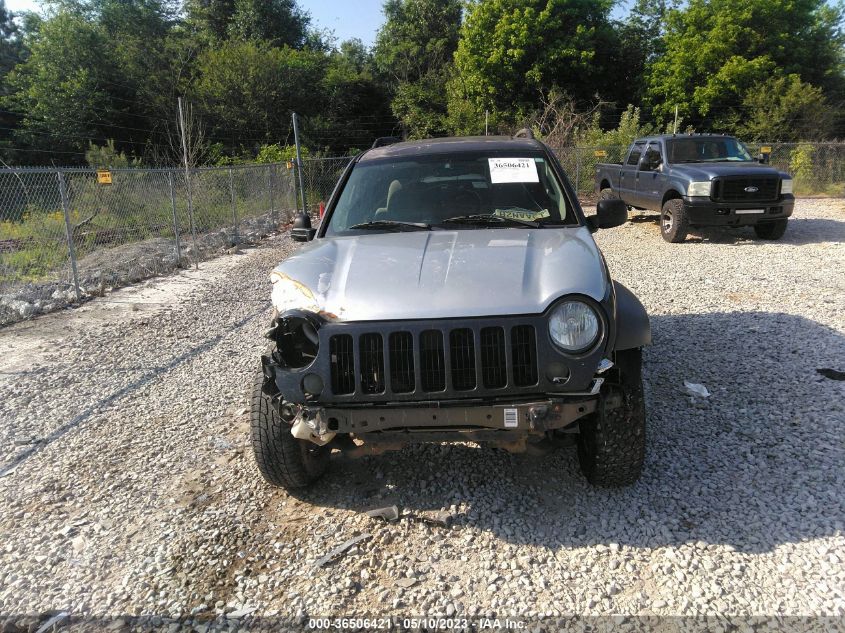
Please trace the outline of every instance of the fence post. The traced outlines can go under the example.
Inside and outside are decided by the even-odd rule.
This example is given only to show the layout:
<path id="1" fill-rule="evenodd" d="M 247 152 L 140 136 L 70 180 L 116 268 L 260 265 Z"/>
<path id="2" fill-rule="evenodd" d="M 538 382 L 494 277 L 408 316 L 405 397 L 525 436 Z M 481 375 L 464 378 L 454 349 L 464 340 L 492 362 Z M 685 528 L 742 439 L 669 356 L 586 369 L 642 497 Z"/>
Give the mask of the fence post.
<path id="1" fill-rule="evenodd" d="M 68 245 L 77 302 L 81 302 L 81 292 L 79 283 L 77 266 L 73 235 L 73 229 L 71 225 L 69 214 L 69 203 L 64 174 L 61 170 L 57 170 L 58 183 L 65 224 Z"/>
<path id="2" fill-rule="evenodd" d="M 233 238 L 234 243 L 237 244 L 238 240 L 238 220 L 236 207 L 235 194 L 233 180 L 233 171 L 232 167 L 229 167 L 229 182 L 231 203 L 233 222 L 233 229 L 234 233 Z"/>
<path id="3" fill-rule="evenodd" d="M 177 263 L 177 267 L 181 268 L 181 248 L 179 228 L 175 193 L 173 173 L 172 171 L 168 171 L 169 188 L 172 210 L 174 232 L 176 245 Z"/>
<path id="4" fill-rule="evenodd" d="M 273 165 L 269 163 L 268 168 L 268 190 L 270 210 L 271 216 L 271 220 L 275 222 L 276 218 L 274 204 L 273 192 L 272 179 L 272 173 Z"/>
<path id="5" fill-rule="evenodd" d="M 580 196 L 579 190 L 580 170 L 580 153 L 577 147 L 575 147 L 576 159 L 575 189 L 576 197 Z"/>
<path id="6" fill-rule="evenodd" d="M 193 171 L 186 166 L 185 172 L 186 174 L 186 182 L 187 204 L 194 251 L 195 267 L 198 271 L 199 252 L 197 244 L 196 233 L 196 229 L 193 208 L 193 193 L 191 183 L 191 172 Z"/>

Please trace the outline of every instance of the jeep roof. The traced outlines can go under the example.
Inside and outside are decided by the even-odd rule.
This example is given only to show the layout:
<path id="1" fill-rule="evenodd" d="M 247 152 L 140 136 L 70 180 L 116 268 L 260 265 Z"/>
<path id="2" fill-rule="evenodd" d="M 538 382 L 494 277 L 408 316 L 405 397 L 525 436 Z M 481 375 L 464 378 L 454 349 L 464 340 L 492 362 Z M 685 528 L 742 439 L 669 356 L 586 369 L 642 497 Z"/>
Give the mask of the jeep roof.
<path id="1" fill-rule="evenodd" d="M 536 151 L 542 148 L 542 144 L 533 138 L 515 138 L 507 136 L 470 136 L 468 137 L 450 137 L 393 143 L 366 151 L 360 158 L 360 162 L 389 158 L 409 157 L 419 155 L 445 154 L 459 152 L 488 151 Z"/>

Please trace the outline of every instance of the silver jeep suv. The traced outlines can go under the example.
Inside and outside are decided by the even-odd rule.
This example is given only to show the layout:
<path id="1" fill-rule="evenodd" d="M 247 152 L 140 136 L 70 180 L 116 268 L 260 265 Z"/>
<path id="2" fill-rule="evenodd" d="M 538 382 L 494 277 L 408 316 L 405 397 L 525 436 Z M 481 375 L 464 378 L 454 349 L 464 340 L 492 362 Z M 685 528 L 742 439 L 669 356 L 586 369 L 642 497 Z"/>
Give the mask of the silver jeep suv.
<path id="1" fill-rule="evenodd" d="M 538 445 L 577 441 L 580 466 L 590 483 L 611 486 L 632 484 L 639 476 L 644 459 L 645 421 L 641 375 L 641 347 L 651 342 L 646 310 L 628 289 L 612 280 L 591 233 L 626 221 L 626 206 L 621 200 L 601 200 L 595 216 L 585 217 L 555 155 L 544 145 L 525 132 L 514 137 L 449 138 L 381 145 L 357 156 L 342 175 L 317 230 L 306 216 L 298 217 L 291 237 L 308 243 L 271 273 L 274 316 L 267 337 L 272 342 L 254 386 L 251 423 L 254 451 L 260 471 L 269 482 L 291 489 L 307 486 L 326 470 L 333 450 L 359 455 L 400 448 L 414 442 L 473 442 L 520 452 Z"/>

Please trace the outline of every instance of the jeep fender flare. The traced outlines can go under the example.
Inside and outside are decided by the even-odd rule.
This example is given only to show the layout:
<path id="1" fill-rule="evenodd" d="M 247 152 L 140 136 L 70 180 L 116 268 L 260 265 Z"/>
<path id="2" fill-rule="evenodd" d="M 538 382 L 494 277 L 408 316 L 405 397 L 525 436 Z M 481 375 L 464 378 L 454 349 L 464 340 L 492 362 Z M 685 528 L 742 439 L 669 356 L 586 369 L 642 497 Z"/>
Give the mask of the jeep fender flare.
<path id="1" fill-rule="evenodd" d="M 630 290 L 620 283 L 613 281 L 614 292 L 616 299 L 616 334 L 614 347 L 616 351 L 636 348 L 651 344 L 652 340 L 648 314 L 640 301 Z"/>

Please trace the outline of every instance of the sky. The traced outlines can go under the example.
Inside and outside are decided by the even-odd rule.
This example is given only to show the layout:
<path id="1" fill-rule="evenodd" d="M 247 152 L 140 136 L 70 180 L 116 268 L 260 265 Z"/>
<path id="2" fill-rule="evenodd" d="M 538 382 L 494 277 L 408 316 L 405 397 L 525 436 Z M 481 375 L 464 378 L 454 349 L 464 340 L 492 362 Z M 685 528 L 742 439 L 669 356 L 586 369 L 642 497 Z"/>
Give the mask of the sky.
<path id="1" fill-rule="evenodd" d="M 382 8 L 384 0 L 299 0 L 298 4 L 310 13 L 315 26 L 332 31 L 339 42 L 356 37 L 362 40 L 365 45 L 370 46 L 374 43 L 376 33 L 383 20 Z M 39 5 L 36 0 L 6 0 L 6 5 L 9 10 L 16 12 L 32 10 L 38 11 Z M 624 15 L 631 0 L 622 0 L 614 10 L 613 17 L 618 18 Z"/>

